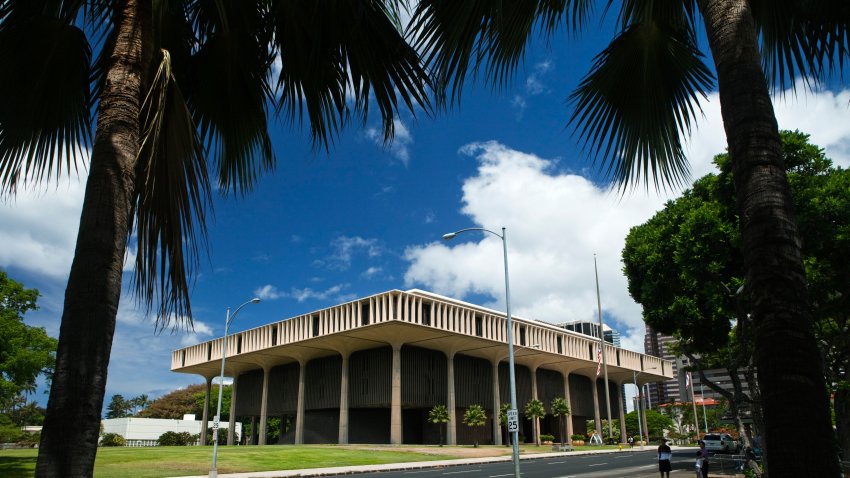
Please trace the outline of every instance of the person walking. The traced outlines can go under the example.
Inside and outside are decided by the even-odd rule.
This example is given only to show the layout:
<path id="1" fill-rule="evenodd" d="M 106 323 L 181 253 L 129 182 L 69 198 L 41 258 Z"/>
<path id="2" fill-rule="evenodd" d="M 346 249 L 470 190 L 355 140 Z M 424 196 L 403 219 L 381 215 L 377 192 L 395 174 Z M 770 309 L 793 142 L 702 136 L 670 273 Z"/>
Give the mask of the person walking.
<path id="1" fill-rule="evenodd" d="M 634 438 L 630 436 L 629 438 L 628 436 L 628 443 L 631 449 L 634 445 Z"/>
<path id="2" fill-rule="evenodd" d="M 696 454 L 697 459 L 696 463 L 697 475 L 698 478 L 708 478 L 709 466 L 709 456 L 708 452 L 705 447 L 705 443 L 703 440 L 699 440 L 699 444 L 700 448 Z"/>
<path id="3" fill-rule="evenodd" d="M 662 478 L 670 478 L 670 473 L 672 469 L 671 462 L 672 454 L 672 450 L 667 444 L 667 440 L 662 437 L 661 443 L 657 450 L 658 452 L 659 470 Z"/>

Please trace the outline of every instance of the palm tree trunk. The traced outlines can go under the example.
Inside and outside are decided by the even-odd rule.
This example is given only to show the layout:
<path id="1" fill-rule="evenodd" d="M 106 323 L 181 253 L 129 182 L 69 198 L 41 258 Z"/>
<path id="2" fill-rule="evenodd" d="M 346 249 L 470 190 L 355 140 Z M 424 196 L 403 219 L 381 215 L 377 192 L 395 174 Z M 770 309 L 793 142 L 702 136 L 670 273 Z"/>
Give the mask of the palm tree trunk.
<path id="1" fill-rule="evenodd" d="M 131 224 L 131 205 L 134 190 L 136 158 L 140 139 L 140 111 L 150 60 L 151 5 L 147 0 L 125 0 L 116 6 L 114 22 L 117 34 L 109 60 L 107 73 L 98 108 L 98 121 L 74 258 L 67 286 L 54 375 L 41 439 L 36 471 L 37 477 L 92 477 L 98 439 L 101 413 L 122 282 L 122 273 L 126 243 Z"/>
<path id="2" fill-rule="evenodd" d="M 820 355 L 817 348 L 811 323 L 804 271 L 790 193 L 782 162 L 778 129 L 759 55 L 758 43 L 749 0 L 699 0 L 717 72 L 721 109 L 735 181 L 746 275 L 746 285 L 753 299 L 754 355 L 762 401 L 765 424 L 764 446 L 767 451 L 767 468 L 773 478 L 806 476 L 837 477 L 839 472 Z M 807 429 L 805 446 L 789 442 L 788 432 L 805 423 Z"/>

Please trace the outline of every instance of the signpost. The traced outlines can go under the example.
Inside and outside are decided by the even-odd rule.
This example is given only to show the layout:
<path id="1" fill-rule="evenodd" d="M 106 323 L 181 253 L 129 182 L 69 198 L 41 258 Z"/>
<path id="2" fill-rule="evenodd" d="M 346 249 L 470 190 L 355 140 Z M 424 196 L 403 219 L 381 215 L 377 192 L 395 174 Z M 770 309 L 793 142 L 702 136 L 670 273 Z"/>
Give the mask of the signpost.
<path id="1" fill-rule="evenodd" d="M 518 417 L 518 411 L 515 409 L 511 409 L 507 411 L 507 422 L 508 432 L 511 433 L 517 432 L 519 428 Z"/>

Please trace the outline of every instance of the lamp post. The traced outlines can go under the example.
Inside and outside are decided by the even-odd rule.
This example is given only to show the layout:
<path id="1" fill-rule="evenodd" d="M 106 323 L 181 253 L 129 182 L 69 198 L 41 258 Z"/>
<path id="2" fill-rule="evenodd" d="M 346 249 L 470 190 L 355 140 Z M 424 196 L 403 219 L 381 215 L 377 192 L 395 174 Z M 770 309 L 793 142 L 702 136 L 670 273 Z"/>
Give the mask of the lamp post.
<path id="1" fill-rule="evenodd" d="M 509 417 L 517 417 L 516 385 L 515 380 L 512 320 L 510 304 L 510 293 L 507 249 L 506 228 L 502 226 L 502 234 L 483 228 L 467 228 L 443 235 L 442 238 L 447 241 L 452 239 L 461 233 L 469 231 L 480 231 L 492 234 L 501 239 L 503 246 L 504 265 L 506 308 L 506 317 L 508 354 L 509 368 L 509 379 L 511 403 L 511 409 L 508 413 Z M 520 478 L 520 466 L 518 436 L 518 429 L 516 428 L 511 432 L 512 436 L 512 457 L 514 464 L 515 478 Z"/>
<path id="2" fill-rule="evenodd" d="M 657 369 L 657 367 L 651 367 L 651 368 L 637 372 L 638 371 L 633 371 L 633 381 L 635 386 L 637 390 L 637 404 L 636 408 L 638 421 L 638 425 L 640 448 L 644 450 L 643 439 L 643 434 L 641 416 L 640 410 L 642 402 L 641 399 L 641 388 L 642 387 L 638 386 L 637 379 L 639 375 L 643 373 L 648 371 Z"/>
<path id="3" fill-rule="evenodd" d="M 214 419 L 213 428 L 213 451 L 211 468 L 209 474 L 209 478 L 217 478 L 217 460 L 218 434 L 220 422 L 220 417 L 224 382 L 224 373 L 227 348 L 227 337 L 228 329 L 231 323 L 236 317 L 239 311 L 245 306 L 249 304 L 255 304 L 260 302 L 260 298 L 254 298 L 238 306 L 232 315 L 229 307 L 227 308 L 224 335 L 222 341 L 222 350 L 221 369 L 217 407 L 217 411 Z M 230 420 L 234 420 L 236 417 L 230 417 Z"/>

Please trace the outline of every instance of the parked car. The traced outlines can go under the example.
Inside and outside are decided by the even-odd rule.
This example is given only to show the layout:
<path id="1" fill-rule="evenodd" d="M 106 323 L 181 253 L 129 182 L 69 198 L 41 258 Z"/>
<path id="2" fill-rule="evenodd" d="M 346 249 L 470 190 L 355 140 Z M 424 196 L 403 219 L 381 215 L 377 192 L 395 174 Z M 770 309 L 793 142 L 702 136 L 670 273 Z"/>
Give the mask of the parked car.
<path id="1" fill-rule="evenodd" d="M 738 443 L 732 436 L 726 433 L 709 433 L 704 436 L 703 441 L 705 442 L 706 450 L 718 453 L 735 453 L 738 449 Z"/>

